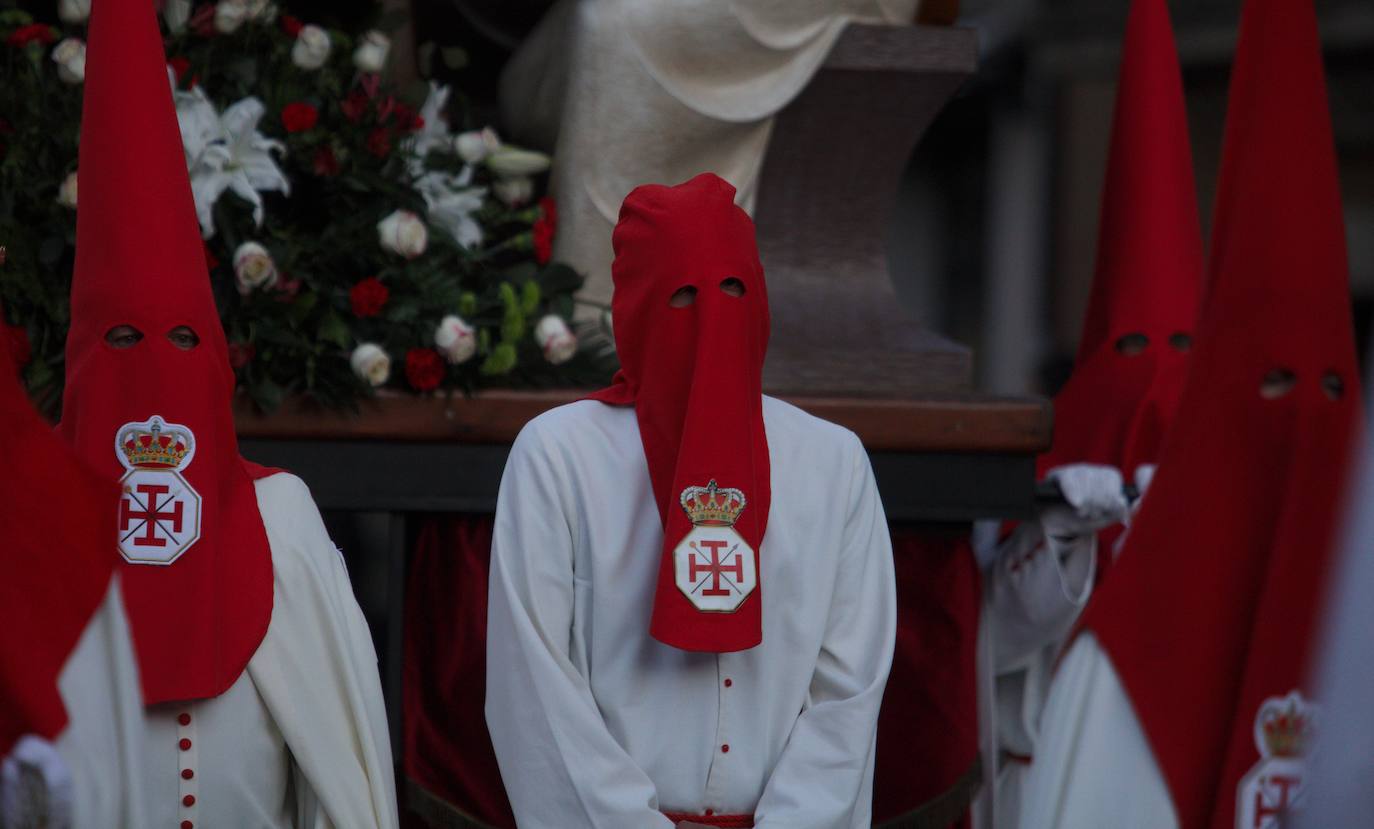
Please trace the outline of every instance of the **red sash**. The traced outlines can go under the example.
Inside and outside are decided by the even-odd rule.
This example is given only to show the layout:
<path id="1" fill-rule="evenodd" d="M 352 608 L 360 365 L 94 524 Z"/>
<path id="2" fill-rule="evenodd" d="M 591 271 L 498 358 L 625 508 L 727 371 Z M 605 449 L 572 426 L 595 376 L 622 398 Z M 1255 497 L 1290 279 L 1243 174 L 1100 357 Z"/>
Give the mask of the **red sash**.
<path id="1" fill-rule="evenodd" d="M 694 815 L 678 813 L 664 813 L 668 818 L 676 823 L 688 821 L 725 829 L 751 829 L 755 826 L 754 817 L 750 815 Z"/>

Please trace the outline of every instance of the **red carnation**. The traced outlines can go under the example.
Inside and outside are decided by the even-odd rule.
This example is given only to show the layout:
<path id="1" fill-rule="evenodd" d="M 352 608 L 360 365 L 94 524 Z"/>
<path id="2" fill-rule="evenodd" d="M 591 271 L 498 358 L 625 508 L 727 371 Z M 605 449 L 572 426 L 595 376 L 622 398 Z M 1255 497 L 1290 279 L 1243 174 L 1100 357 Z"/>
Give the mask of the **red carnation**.
<path id="1" fill-rule="evenodd" d="M 370 277 L 360 281 L 353 286 L 349 294 L 352 311 L 358 318 L 366 318 L 375 316 L 380 313 L 389 298 L 389 290 L 377 277 Z"/>
<path id="2" fill-rule="evenodd" d="M 168 64 L 173 70 L 175 74 L 177 84 L 180 85 L 183 78 L 190 67 L 190 60 L 183 56 L 177 56 L 168 60 Z"/>
<path id="3" fill-rule="evenodd" d="M 304 24 L 297 18 L 293 16 L 285 14 L 281 16 L 280 21 L 282 28 L 288 36 L 295 38 L 300 34 Z"/>
<path id="4" fill-rule="evenodd" d="M 445 367 L 443 359 L 433 348 L 412 348 L 407 352 L 405 360 L 405 374 L 408 382 L 415 390 L 423 392 L 433 390 L 439 386 L 445 376 Z"/>
<path id="5" fill-rule="evenodd" d="M 424 121 L 415 110 L 403 103 L 395 103 L 394 112 L 396 119 L 396 129 L 401 132 L 414 132 L 419 130 L 424 126 Z"/>
<path id="6" fill-rule="evenodd" d="M 339 174 L 341 166 L 331 146 L 321 146 L 316 152 L 312 164 L 313 173 L 321 177 L 331 177 Z"/>
<path id="7" fill-rule="evenodd" d="M 384 158 L 391 153 L 391 143 L 390 136 L 387 129 L 383 127 L 377 127 L 372 130 L 369 135 L 366 143 L 368 151 L 375 156 L 379 158 Z"/>
<path id="8" fill-rule="evenodd" d="M 187 28 L 202 37 L 213 37 L 215 33 L 214 21 L 216 10 L 216 4 L 212 3 L 201 7 L 187 20 Z"/>
<path id="9" fill-rule="evenodd" d="M 283 107 L 281 114 L 281 122 L 288 133 L 297 133 L 313 129 L 318 120 L 318 109 L 310 104 L 302 102 L 292 102 Z"/>
<path id="10" fill-rule="evenodd" d="M 16 369 L 22 369 L 30 362 L 32 355 L 31 344 L 25 327 L 20 325 L 11 326 L 0 320 L 0 327 L 7 339 L 8 349 Z"/>
<path id="11" fill-rule="evenodd" d="M 35 42 L 46 46 L 55 42 L 57 38 L 53 28 L 49 24 L 34 23 L 19 28 L 13 31 L 6 40 L 7 44 L 14 47 L 23 47 Z"/>
<path id="12" fill-rule="evenodd" d="M 359 90 L 353 90 L 340 104 L 340 110 L 349 121 L 356 124 L 360 122 L 366 113 L 368 102 L 366 94 Z"/>
<path id="13" fill-rule="evenodd" d="M 252 343 L 242 342 L 236 342 L 228 344 L 228 356 L 232 369 L 237 370 L 248 364 L 252 360 L 255 355 L 255 348 Z"/>
<path id="14" fill-rule="evenodd" d="M 557 214 L 555 202 L 552 198 L 546 197 L 540 200 L 540 217 L 535 221 L 532 230 L 534 252 L 537 263 L 542 265 L 548 263 L 552 257 L 552 245 L 556 235 L 557 223 Z"/>

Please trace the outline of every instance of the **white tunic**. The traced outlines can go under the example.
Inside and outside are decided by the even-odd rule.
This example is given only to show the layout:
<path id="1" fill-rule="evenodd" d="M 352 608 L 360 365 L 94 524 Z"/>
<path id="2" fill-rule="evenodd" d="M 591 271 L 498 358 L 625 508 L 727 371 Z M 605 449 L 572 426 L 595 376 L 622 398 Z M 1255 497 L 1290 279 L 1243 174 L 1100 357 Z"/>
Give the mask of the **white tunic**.
<path id="1" fill-rule="evenodd" d="M 256 482 L 258 503 L 272 552 L 274 576 L 273 612 L 268 631 L 244 672 L 225 694 L 206 700 L 149 707 L 142 736 L 143 789 L 149 827 L 393 827 L 397 825 L 393 772 L 377 663 L 369 631 L 352 593 L 342 559 L 330 539 L 305 484 L 290 474 L 277 474 Z"/>
<path id="2" fill-rule="evenodd" d="M 762 829 L 869 827 L 876 722 L 895 642 L 895 589 L 889 534 L 866 454 L 855 435 L 774 399 L 764 398 L 764 417 L 771 455 L 771 513 L 760 553 L 763 644 L 748 651 L 720 654 L 686 652 L 658 643 L 648 632 L 663 537 L 634 411 L 587 400 L 558 408 L 530 422 L 514 444 L 501 486 L 493 545 L 488 630 L 487 721 L 510 799 L 520 826 L 568 829 L 646 829 L 673 825 L 658 812 L 753 814 Z"/>
<path id="3" fill-rule="evenodd" d="M 142 700 L 137 666 L 117 575 L 59 676 L 59 688 L 70 724 L 53 744 L 72 777 L 72 818 L 75 829 L 96 829 L 150 826 L 140 798 L 134 795 L 142 786 Z"/>
<path id="4" fill-rule="evenodd" d="M 1000 547 L 996 560 L 989 569 L 980 646 L 986 652 L 980 664 L 980 693 L 986 697 L 980 729 L 985 773 L 991 782 L 985 787 L 976 810 L 978 827 L 1014 828 L 1030 759 L 1036 756 L 1043 707 L 1059 649 L 1092 593 L 1097 547 L 1095 534 L 1048 545 L 1038 524 L 1022 524 Z"/>
<path id="5" fill-rule="evenodd" d="M 1057 670 L 1041 720 L 1040 741 L 1024 787 L 1019 829 L 1177 829 L 1179 823 L 1169 792 L 1128 698 L 1109 659 L 1092 634 L 1086 631 L 1076 639 Z"/>
<path id="6" fill-rule="evenodd" d="M 553 190 L 559 204 L 559 229 L 553 255 L 588 276 L 582 295 L 597 302 L 610 302 L 611 231 L 622 201 L 632 188 L 643 183 L 676 184 L 704 171 L 715 172 L 738 189 L 737 203 L 752 212 L 758 179 L 775 114 L 804 88 L 849 21 L 910 25 L 915 19 L 915 0 L 560 0 L 507 65 L 502 81 L 503 119 L 520 141 L 533 141 L 554 150 Z"/>

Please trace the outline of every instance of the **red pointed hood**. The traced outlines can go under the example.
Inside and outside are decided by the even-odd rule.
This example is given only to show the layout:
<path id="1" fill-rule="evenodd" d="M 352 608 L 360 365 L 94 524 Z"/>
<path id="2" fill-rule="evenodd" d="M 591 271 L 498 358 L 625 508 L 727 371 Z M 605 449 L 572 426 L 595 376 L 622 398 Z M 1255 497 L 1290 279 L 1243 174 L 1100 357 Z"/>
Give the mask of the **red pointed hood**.
<path id="1" fill-rule="evenodd" d="M 1161 440 L 1176 410 L 1201 297 L 1203 255 L 1181 76 L 1165 0 L 1134 0 L 1127 23 L 1101 211 L 1097 266 L 1073 376 L 1055 400 L 1056 424 L 1054 444 L 1040 462 L 1041 472 L 1068 463 L 1089 462 L 1118 466 L 1129 479 L 1140 464 L 1156 462 Z M 1138 354 L 1123 353 L 1118 346 L 1133 334 L 1147 341 Z"/>
<path id="2" fill-rule="evenodd" d="M 264 635 L 273 605 L 271 558 L 250 475 L 239 457 L 230 406 L 234 380 L 210 285 L 153 5 L 149 0 L 102 0 L 95 4 L 90 22 L 79 168 L 81 186 L 63 417 L 58 431 L 95 470 L 122 481 L 123 498 L 108 527 L 124 560 L 123 587 L 147 702 L 215 696 L 235 681 Z M 108 331 L 127 324 L 143 337 L 129 348 L 118 348 L 106 341 Z M 168 339 L 170 330 L 187 325 L 200 338 L 197 347 L 183 351 Z"/>
<path id="3" fill-rule="evenodd" d="M 0 581 L 0 757 L 7 755 L 18 738 L 28 733 L 55 740 L 68 721 L 58 688 L 59 675 L 106 592 L 118 560 L 110 544 L 107 517 L 115 510 L 117 487 L 85 468 L 34 412 L 14 372 L 6 337 L 0 337 L 0 433 L 5 435 L 6 462 L 10 473 L 0 477 L 0 501 L 10 517 L 0 555 L 4 576 Z"/>
<path id="4" fill-rule="evenodd" d="M 1312 4 L 1278 0 L 1249 0 L 1245 5 L 1232 78 L 1207 296 L 1180 410 L 1156 476 L 1114 571 L 1088 609 L 1083 624 L 1096 633 L 1118 671 L 1166 779 L 1183 827 L 1258 825 L 1255 810 L 1275 807 L 1283 776 L 1301 778 L 1303 749 L 1314 726 L 1305 676 L 1359 418 L 1360 405 L 1340 197 L 1316 22 Z"/>
<path id="5" fill-rule="evenodd" d="M 769 454 L 762 413 L 762 369 L 769 332 L 767 293 L 750 217 L 734 203 L 734 187 L 708 172 L 677 186 L 644 185 L 629 193 L 613 235 L 614 329 L 622 368 L 613 385 L 592 397 L 614 405 L 633 405 L 665 534 L 650 634 L 667 644 L 693 651 L 737 651 L 758 645 L 762 636 L 758 554 L 766 529 L 771 499 Z M 670 299 L 683 287 L 695 290 L 694 304 L 671 308 Z M 732 297 L 721 286 L 728 280 L 738 280 L 744 294 Z"/>

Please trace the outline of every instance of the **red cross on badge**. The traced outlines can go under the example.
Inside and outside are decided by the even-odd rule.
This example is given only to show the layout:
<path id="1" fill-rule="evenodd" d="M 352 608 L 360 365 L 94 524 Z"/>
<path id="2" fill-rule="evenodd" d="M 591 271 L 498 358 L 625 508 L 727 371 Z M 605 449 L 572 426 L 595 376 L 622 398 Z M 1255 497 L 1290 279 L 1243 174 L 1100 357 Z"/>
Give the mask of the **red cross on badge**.
<path id="1" fill-rule="evenodd" d="M 127 470 L 120 483 L 122 489 L 117 525 L 119 551 L 129 563 L 168 565 L 173 562 L 199 539 L 201 498 L 179 472 L 193 459 L 195 444 L 190 428 L 167 422 L 155 415 L 147 421 L 127 423 L 116 432 L 116 455 Z"/>
<path id="2" fill-rule="evenodd" d="M 704 612 L 734 612 L 757 587 L 755 552 L 733 526 L 747 504 L 744 493 L 738 489 L 722 488 L 712 479 L 706 487 L 689 487 L 682 492 L 680 503 L 694 525 L 674 548 L 675 581 L 680 590 L 697 609 Z"/>

